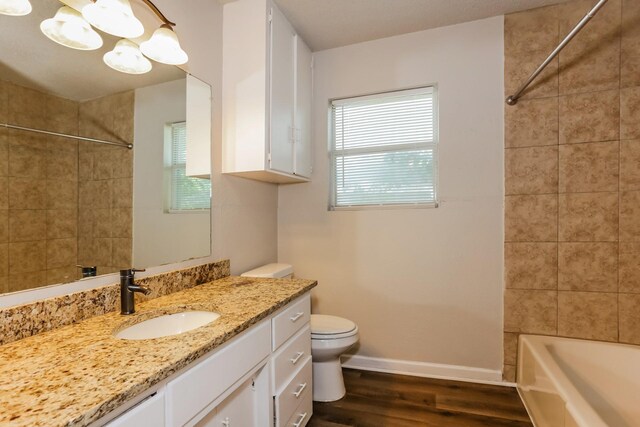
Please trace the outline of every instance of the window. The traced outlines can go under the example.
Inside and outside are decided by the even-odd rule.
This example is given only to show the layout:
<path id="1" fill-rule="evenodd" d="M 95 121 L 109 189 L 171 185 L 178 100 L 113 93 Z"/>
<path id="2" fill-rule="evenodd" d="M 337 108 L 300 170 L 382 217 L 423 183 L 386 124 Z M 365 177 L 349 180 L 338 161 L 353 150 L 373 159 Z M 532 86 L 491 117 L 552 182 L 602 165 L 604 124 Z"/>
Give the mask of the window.
<path id="1" fill-rule="evenodd" d="M 331 120 L 332 124 L 330 149 L 332 172 L 332 192 L 330 209 L 381 206 L 436 206 L 437 125 L 434 87 L 421 88 L 331 101 Z"/>
<path id="2" fill-rule="evenodd" d="M 169 141 L 170 155 L 168 159 L 170 163 L 169 194 L 169 212 L 179 212 L 205 210 L 210 208 L 211 190 L 211 181 L 208 179 L 204 179 L 186 176 L 186 135 L 187 131 L 186 126 L 186 122 L 168 124 L 166 135 Z"/>

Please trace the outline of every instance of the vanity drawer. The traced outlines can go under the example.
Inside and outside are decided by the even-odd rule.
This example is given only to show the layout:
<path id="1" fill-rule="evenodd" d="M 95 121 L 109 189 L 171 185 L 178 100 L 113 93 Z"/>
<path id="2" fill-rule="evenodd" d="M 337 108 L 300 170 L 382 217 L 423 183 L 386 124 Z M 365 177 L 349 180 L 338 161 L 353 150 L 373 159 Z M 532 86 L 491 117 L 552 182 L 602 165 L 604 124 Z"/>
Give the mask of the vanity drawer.
<path id="1" fill-rule="evenodd" d="M 273 345 L 272 349 L 275 350 L 279 347 L 301 328 L 310 321 L 310 295 L 306 294 L 286 307 L 282 312 L 278 314 L 272 319 L 273 331 Z"/>
<path id="2" fill-rule="evenodd" d="M 286 424 L 283 425 L 283 427 L 302 427 L 306 426 L 313 413 L 313 406 L 312 393 L 308 392 L 305 396 L 300 404 Z"/>
<path id="3" fill-rule="evenodd" d="M 273 389 L 274 394 L 280 390 L 290 379 L 298 368 L 303 365 L 308 356 L 311 355 L 311 338 L 310 325 L 308 324 L 295 335 L 276 352 L 273 357 L 272 367 Z"/>
<path id="4" fill-rule="evenodd" d="M 279 426 L 284 426 L 285 420 L 289 420 L 296 409 L 306 397 L 312 395 L 312 364 L 311 357 L 307 357 L 306 361 L 302 367 L 292 380 L 275 396 L 276 412 Z"/>
<path id="5" fill-rule="evenodd" d="M 266 321 L 254 327 L 231 341 L 198 364 L 167 384 L 167 426 L 182 426 L 203 410 L 248 372 L 270 354 L 270 322 Z"/>
<path id="6" fill-rule="evenodd" d="M 165 425 L 165 400 L 164 391 L 160 390 L 128 410 L 116 418 L 106 424 L 106 427 L 161 427 Z"/>

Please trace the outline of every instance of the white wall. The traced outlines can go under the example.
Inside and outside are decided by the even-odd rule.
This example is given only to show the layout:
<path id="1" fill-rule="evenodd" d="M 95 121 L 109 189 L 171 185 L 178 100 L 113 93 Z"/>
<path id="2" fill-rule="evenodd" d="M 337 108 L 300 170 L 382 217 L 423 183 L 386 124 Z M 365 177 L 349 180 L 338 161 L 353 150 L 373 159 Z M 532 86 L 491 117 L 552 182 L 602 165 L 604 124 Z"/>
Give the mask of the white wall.
<path id="1" fill-rule="evenodd" d="M 463 366 L 498 371 L 501 367 L 502 351 L 503 225 L 503 17 L 495 18 L 403 35 L 315 53 L 314 86 L 314 171 L 311 183 L 279 187 L 278 238 L 278 261 L 292 263 L 298 276 L 319 279 L 319 285 L 313 293 L 313 311 L 347 317 L 359 324 L 361 337 L 357 355 L 380 358 Z M 329 167 L 327 151 L 327 115 L 329 99 L 432 84 L 438 84 L 440 141 L 439 150 L 439 209 L 328 211 L 329 187 Z M 411 370 L 411 364 L 395 365 Z"/>
<path id="2" fill-rule="evenodd" d="M 135 93 L 134 166 L 136 177 L 134 181 L 133 225 L 133 265 L 137 267 L 155 266 L 193 258 L 207 256 L 211 253 L 210 222 L 210 212 L 178 213 L 166 213 L 165 208 L 165 125 L 186 120 L 186 96 L 187 84 L 186 79 L 179 80 L 137 89 Z"/>

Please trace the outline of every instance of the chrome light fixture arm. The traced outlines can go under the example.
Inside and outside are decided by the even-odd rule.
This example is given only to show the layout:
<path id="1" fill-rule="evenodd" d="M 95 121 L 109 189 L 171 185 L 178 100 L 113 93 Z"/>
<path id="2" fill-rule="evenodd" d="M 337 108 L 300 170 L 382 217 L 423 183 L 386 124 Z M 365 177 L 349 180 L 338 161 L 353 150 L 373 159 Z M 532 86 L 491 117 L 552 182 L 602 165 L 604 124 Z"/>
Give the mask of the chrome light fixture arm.
<path id="1" fill-rule="evenodd" d="M 165 24 L 171 27 L 175 27 L 176 25 L 177 24 L 169 20 L 155 4 L 150 0 L 139 0 L 141 1 L 154 12 L 157 17 Z M 90 0 L 94 3 L 98 0 Z"/>
<path id="2" fill-rule="evenodd" d="M 163 23 L 171 27 L 175 27 L 176 25 L 177 24 L 167 19 L 166 17 L 160 10 L 152 1 L 148 0 L 140 0 L 144 3 L 157 15 L 159 19 L 163 21 Z"/>

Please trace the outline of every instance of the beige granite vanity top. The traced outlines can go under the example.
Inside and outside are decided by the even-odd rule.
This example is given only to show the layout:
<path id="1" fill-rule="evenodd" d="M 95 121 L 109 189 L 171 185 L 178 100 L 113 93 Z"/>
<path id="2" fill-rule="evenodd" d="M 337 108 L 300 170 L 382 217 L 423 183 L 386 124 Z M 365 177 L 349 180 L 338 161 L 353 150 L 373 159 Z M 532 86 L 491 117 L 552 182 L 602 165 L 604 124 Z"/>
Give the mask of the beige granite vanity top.
<path id="1" fill-rule="evenodd" d="M 297 279 L 264 279 L 228 277 L 138 304 L 136 315 L 122 316 L 117 312 L 91 318 L 81 322 L 0 346 L 0 426 L 83 426 L 97 420 L 116 408 L 266 317 L 315 286 L 316 281 Z M 137 341 L 119 340 L 112 333 L 129 324 L 169 312 L 179 311 L 183 307 L 216 311 L 222 315 L 216 322 L 177 336 Z"/>

